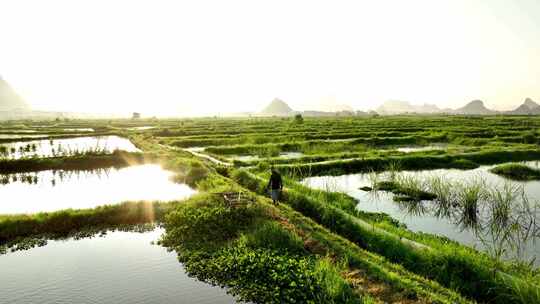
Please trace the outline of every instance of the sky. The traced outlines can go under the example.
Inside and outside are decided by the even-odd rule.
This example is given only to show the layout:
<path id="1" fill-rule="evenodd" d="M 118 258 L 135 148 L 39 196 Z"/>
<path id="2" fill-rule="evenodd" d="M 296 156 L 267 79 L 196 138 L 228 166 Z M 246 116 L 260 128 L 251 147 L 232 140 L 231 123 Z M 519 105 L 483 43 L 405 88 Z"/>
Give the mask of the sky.
<path id="1" fill-rule="evenodd" d="M 516 108 L 527 96 L 540 102 L 540 0 L 397 0 L 357 1 L 276 0 L 268 1 L 246 0 L 188 1 L 88 0 L 44 1 L 0 0 L 0 76 L 10 83 L 33 108 L 45 110 L 108 113 L 127 113 L 138 111 L 146 115 L 174 116 L 211 115 L 245 111 L 259 111 L 275 97 L 285 100 L 294 110 L 316 109 L 329 104 L 346 104 L 358 110 L 373 109 L 386 100 L 406 100 L 415 104 L 432 103 L 442 107 L 456 108 L 474 99 L 482 99 L 488 107 L 500 110 Z"/>

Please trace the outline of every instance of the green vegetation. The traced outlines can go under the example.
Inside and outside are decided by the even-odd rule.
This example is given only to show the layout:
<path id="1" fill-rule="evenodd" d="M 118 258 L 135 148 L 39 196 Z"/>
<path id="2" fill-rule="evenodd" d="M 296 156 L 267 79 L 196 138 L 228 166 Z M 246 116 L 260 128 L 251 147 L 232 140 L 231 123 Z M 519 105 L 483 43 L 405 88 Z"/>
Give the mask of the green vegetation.
<path id="1" fill-rule="evenodd" d="M 534 149 L 529 150 L 509 151 L 491 151 L 467 153 L 456 155 L 409 155 L 398 157 L 393 156 L 387 157 L 376 157 L 360 159 L 340 160 L 317 163 L 282 165 L 277 166 L 282 172 L 297 176 L 332 175 L 377 171 L 383 171 L 392 163 L 400 163 L 402 170 L 418 170 L 448 168 L 465 169 L 470 169 L 478 167 L 480 165 L 487 165 L 510 161 L 522 161 L 540 159 L 540 150 Z"/>
<path id="2" fill-rule="evenodd" d="M 301 238 L 270 219 L 269 211 L 262 206 L 254 203 L 234 208 L 230 206 L 221 197 L 211 196 L 205 198 L 201 197 L 184 204 L 168 215 L 166 225 L 167 233 L 161 243 L 178 251 L 180 260 L 185 266 L 187 271 L 202 280 L 228 287 L 229 291 L 242 300 L 266 303 L 272 302 L 279 303 L 287 302 L 316 303 L 362 303 L 362 297 L 354 294 L 351 288 L 339 274 L 339 270 L 330 262 L 325 260 L 318 262 L 315 258 L 307 256 Z"/>
<path id="3" fill-rule="evenodd" d="M 226 287 L 242 299 L 264 303 L 284 302 L 323 303 L 347 303 L 379 301 L 405 301 L 413 303 L 435 302 L 442 303 L 464 303 L 468 302 L 456 294 L 432 282 L 408 273 L 403 269 L 363 250 L 341 238 L 334 236 L 328 231 L 285 206 L 274 207 L 258 196 L 247 195 L 245 204 L 233 206 L 216 193 L 195 198 L 179 206 L 167 216 L 165 227 L 167 231 L 162 243 L 177 251 L 188 272 L 203 280 Z M 364 282 L 364 286 L 355 286 L 357 281 Z M 379 289 L 370 289 L 371 284 Z"/>
<path id="4" fill-rule="evenodd" d="M 77 156 L 42 158 L 29 158 L 13 160 L 0 160 L 0 173 L 4 174 L 20 172 L 27 172 L 49 170 L 86 170 L 113 167 L 121 167 L 155 161 L 151 156 L 146 156 L 141 153 L 135 153 L 125 152 L 117 150 L 111 154 L 93 153 L 87 153 Z"/>
<path id="5" fill-rule="evenodd" d="M 163 224 L 166 232 L 161 243 L 178 254 L 187 272 L 201 280 L 225 287 L 240 299 L 257 303 L 471 303 L 540 303 L 540 272 L 525 263 L 506 263 L 503 243 L 519 249 L 519 240 L 535 237 L 534 228 L 516 238 L 516 227 L 534 227 L 529 203 L 511 186 L 489 188 L 480 180 L 452 183 L 438 177 L 421 180 L 403 175 L 399 171 L 446 168 L 471 169 L 478 166 L 540 159 L 540 117 L 494 117 L 399 116 L 363 118 L 276 118 L 152 120 L 93 120 L 41 122 L 23 121 L 0 124 L 0 134 L 9 135 L 0 142 L 23 141 L 10 135 L 36 134 L 49 138 L 68 138 L 91 134 L 116 134 L 129 138 L 143 153 L 116 152 L 108 154 L 97 151 L 59 157 L 0 160 L 0 173 L 22 173 L 16 177 L 34 184 L 31 172 L 42 170 L 86 170 L 146 163 L 158 163 L 175 174 L 171 180 L 196 187 L 200 194 L 182 202 L 132 202 L 86 210 L 68 210 L 30 215 L 0 215 L 0 251 L 21 250 L 43 245 L 50 239 L 100 234 L 109 229 L 128 229 L 143 230 L 154 223 Z M 319 175 L 340 175 L 349 173 L 370 173 L 372 185 L 363 189 L 376 196 L 379 190 L 390 191 L 402 211 L 449 219 L 462 229 L 473 229 L 486 244 L 485 253 L 443 237 L 412 231 L 387 214 L 358 211 L 355 198 L 338 192 L 329 184 L 324 191 L 307 188 L 298 182 L 298 178 Z M 270 164 L 284 175 L 285 187 L 282 204 L 273 207 L 264 196 Z M 530 180 L 533 174 L 513 164 L 492 169 L 515 179 Z M 204 152 L 223 162 L 219 164 L 181 149 L 189 147 L 206 147 Z M 259 157 L 253 160 L 234 161 L 234 166 L 226 166 L 237 155 Z M 283 152 L 299 152 L 301 157 L 285 158 Z M 95 132 L 66 130 L 77 128 L 91 129 Z M 0 149 L 0 154 L 7 155 L 13 151 Z M 437 150 L 422 149 L 437 144 Z M 31 152 L 34 148 L 28 145 L 22 148 Z M 379 174 L 386 170 L 389 176 Z"/>
<path id="6" fill-rule="evenodd" d="M 394 200 L 403 201 L 411 201 L 432 200 L 438 197 L 435 194 L 421 190 L 419 186 L 415 184 L 410 184 L 412 183 L 408 181 L 413 181 L 413 179 L 408 179 L 405 181 L 398 181 L 400 182 L 392 181 L 382 181 L 375 185 L 374 189 L 384 191 L 388 191 L 397 195 L 394 196 Z"/>
<path id="7" fill-rule="evenodd" d="M 64 237 L 75 231 L 99 228 L 111 228 L 129 225 L 158 222 L 162 220 L 165 213 L 176 203 L 142 202 L 127 202 L 122 204 L 116 205 L 103 206 L 92 209 L 72 210 L 65 210 L 47 213 L 41 213 L 29 215 L 0 215 L 0 245 L 11 244 L 15 244 L 22 239 L 29 237 L 40 237 L 53 238 Z"/>
<path id="8" fill-rule="evenodd" d="M 490 172 L 506 177 L 510 179 L 518 180 L 522 181 L 531 180 L 540 180 L 540 170 L 521 164 L 504 164 L 490 169 Z"/>
<path id="9" fill-rule="evenodd" d="M 487 256 L 476 251 L 443 238 L 438 238 L 423 234 L 418 234 L 391 225 L 374 223 L 364 218 L 359 222 L 360 214 L 355 214 L 346 208 L 346 203 L 337 201 L 325 201 L 313 196 L 311 190 L 305 190 L 299 185 L 292 185 L 284 195 L 284 201 L 296 210 L 337 234 L 344 237 L 363 248 L 381 255 L 393 262 L 398 263 L 410 270 L 434 280 L 467 296 L 482 302 L 507 303 L 517 296 L 518 290 L 509 290 L 502 280 L 503 275 L 498 275 L 501 266 L 498 261 L 494 261 Z M 264 193 L 264 180 L 243 171 L 238 171 L 234 176 L 237 181 L 249 189 L 258 193 Z M 436 250 L 422 250 L 423 246 L 413 245 L 408 241 L 404 242 L 403 238 L 428 246 Z M 521 273 L 517 273 L 508 265 L 504 265 L 503 270 L 521 277 Z"/>

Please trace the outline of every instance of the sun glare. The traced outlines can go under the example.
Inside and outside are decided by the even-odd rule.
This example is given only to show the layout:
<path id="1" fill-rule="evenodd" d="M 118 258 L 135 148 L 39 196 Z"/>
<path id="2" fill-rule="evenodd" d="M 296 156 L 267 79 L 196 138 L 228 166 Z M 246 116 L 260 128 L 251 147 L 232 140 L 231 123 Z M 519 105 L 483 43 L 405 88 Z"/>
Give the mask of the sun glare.
<path id="1" fill-rule="evenodd" d="M 120 113 L 141 112 L 151 115 L 208 115 L 259 110 L 274 97 L 279 97 L 300 111 L 325 107 L 329 95 L 338 104 L 347 104 L 356 109 L 365 110 L 374 108 L 387 99 L 407 100 L 414 103 L 434 103 L 442 108 L 460 106 L 473 99 L 482 99 L 496 109 L 510 109 L 527 97 L 538 98 L 540 83 L 539 3 L 534 1 L 386 1 L 274 1 L 265 3 L 250 1 L 6 1 L 0 2 L 0 31 L 2 35 L 0 54 L 1 73 L 34 108 L 43 110 Z"/>

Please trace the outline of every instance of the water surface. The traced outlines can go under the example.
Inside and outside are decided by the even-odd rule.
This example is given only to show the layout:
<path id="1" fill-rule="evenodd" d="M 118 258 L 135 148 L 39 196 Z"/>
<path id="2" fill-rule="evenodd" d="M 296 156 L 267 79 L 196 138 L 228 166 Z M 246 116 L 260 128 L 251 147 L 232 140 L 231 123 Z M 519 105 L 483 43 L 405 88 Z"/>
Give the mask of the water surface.
<path id="1" fill-rule="evenodd" d="M 141 126 L 139 127 L 130 127 L 126 129 L 128 130 L 148 130 L 158 128 L 155 126 Z"/>
<path id="2" fill-rule="evenodd" d="M 64 128 L 63 131 L 74 132 L 94 132 L 96 131 L 92 128 Z"/>
<path id="3" fill-rule="evenodd" d="M 337 191 L 346 193 L 358 200 L 357 209 L 372 212 L 384 212 L 403 223 L 412 231 L 420 231 L 447 237 L 466 245 L 480 249 L 490 248 L 489 242 L 482 241 L 472 229 L 466 225 L 458 212 L 447 215 L 442 214 L 442 207 L 436 202 L 426 201 L 418 203 L 397 202 L 393 201 L 393 194 L 380 191 L 376 192 L 369 192 L 358 189 L 365 186 L 372 186 L 369 174 L 349 174 L 351 175 L 310 177 L 303 180 L 302 184 L 314 188 L 329 191 Z M 436 176 L 440 176 L 446 181 L 469 183 L 475 181 L 484 181 L 488 189 L 502 188 L 506 185 L 523 187 L 524 194 L 528 197 L 534 209 L 532 211 L 540 224 L 540 181 L 517 182 L 509 180 L 487 171 L 494 166 L 483 166 L 473 170 L 444 169 L 419 171 L 403 171 L 399 173 L 404 176 L 413 176 L 423 180 Z M 540 267 L 540 237 L 529 239 L 522 244 L 525 252 L 524 261 L 536 257 L 535 265 Z M 479 217 L 488 216 L 481 205 L 478 212 Z M 540 167 L 538 162 L 525 162 L 527 165 L 538 168 Z M 382 173 L 379 179 L 384 180 L 390 173 Z"/>
<path id="4" fill-rule="evenodd" d="M 261 160 L 262 159 L 267 159 L 261 157 L 257 155 L 236 155 L 231 157 L 230 158 L 234 160 L 245 161 L 245 162 Z M 300 158 L 304 156 L 304 154 L 300 152 L 281 152 L 277 157 L 287 159 L 291 159 Z M 271 158 L 275 158 L 276 157 L 271 157 Z"/>
<path id="5" fill-rule="evenodd" d="M 424 151 L 441 150 L 445 150 L 447 146 L 443 144 L 438 144 L 440 145 L 432 144 L 434 145 L 422 146 L 409 146 L 399 147 L 394 150 L 405 153 L 420 152 Z"/>
<path id="6" fill-rule="evenodd" d="M 116 136 L 99 136 L 91 137 L 81 137 L 61 139 L 46 139 L 0 144 L 0 148 L 3 147 L 3 156 L 10 159 L 17 159 L 25 157 L 40 157 L 69 156 L 79 153 L 90 152 L 102 152 L 111 153 L 115 150 L 120 150 L 130 152 L 141 152 L 128 139 Z"/>
<path id="7" fill-rule="evenodd" d="M 145 201 L 158 200 L 162 201 L 181 200 L 193 195 L 196 191 L 184 184 L 175 183 L 169 179 L 174 173 L 164 170 L 158 165 L 139 165 L 118 169 L 112 168 L 104 170 L 86 171 L 77 171 L 51 170 L 34 173 L 14 174 L 0 176 L 0 214 L 10 214 L 46 212 L 70 208 L 78 209 L 91 208 L 102 205 L 120 203 L 126 201 Z"/>
<path id="8" fill-rule="evenodd" d="M 45 134 L 0 134 L 0 139 L 5 139 L 24 138 L 40 138 L 47 137 L 47 135 Z"/>
<path id="9" fill-rule="evenodd" d="M 164 248 L 150 243 L 157 240 L 162 232 L 161 228 L 151 232 L 144 233 L 128 232 L 109 232 L 106 237 L 98 237 L 89 239 L 60 241 L 51 241 L 44 247 L 0 255 L 0 287 L 0 303 L 20 304 L 27 303 L 49 303 L 53 304 L 72 303 L 132 304 L 147 303 L 235 303 L 234 298 L 226 293 L 224 289 L 212 286 L 189 277 L 177 259 L 175 252 L 169 252 Z"/>

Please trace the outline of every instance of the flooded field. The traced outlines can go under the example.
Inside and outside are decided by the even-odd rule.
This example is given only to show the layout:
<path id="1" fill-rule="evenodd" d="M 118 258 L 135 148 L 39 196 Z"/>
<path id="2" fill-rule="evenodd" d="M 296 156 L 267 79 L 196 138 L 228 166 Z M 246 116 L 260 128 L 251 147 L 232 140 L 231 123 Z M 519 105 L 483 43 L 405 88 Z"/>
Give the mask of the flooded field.
<path id="1" fill-rule="evenodd" d="M 148 233 L 125 232 L 110 232 L 104 237 L 97 237 L 89 239 L 61 241 L 51 241 L 44 247 L 0 255 L 0 268 L 2 272 L 0 279 L 0 303 L 104 303 L 117 304 L 148 303 L 235 303 L 234 298 L 223 289 L 206 284 L 188 276 L 178 261 L 174 252 L 169 252 L 164 248 L 150 243 L 158 240 L 163 230 L 158 229 Z"/>
<path id="2" fill-rule="evenodd" d="M 128 130 L 132 130 L 136 131 L 149 130 L 157 128 L 156 126 L 141 126 L 139 127 L 131 127 L 126 129 Z"/>
<path id="3" fill-rule="evenodd" d="M 41 138 L 46 137 L 46 135 L 40 134 L 0 134 L 0 139 L 5 139 L 24 138 Z"/>
<path id="4" fill-rule="evenodd" d="M 195 190 L 184 184 L 176 184 L 169 179 L 174 173 L 163 170 L 159 165 L 140 165 L 125 168 L 90 171 L 44 171 L 33 173 L 12 174 L 0 176 L 0 195 L 2 199 L 0 203 L 0 214 L 37 213 L 35 212 L 53 211 L 70 208 L 78 209 L 91 208 L 102 205 L 119 203 L 125 201 L 154 200 L 168 201 L 184 199 L 194 194 Z"/>
<path id="5" fill-rule="evenodd" d="M 419 152 L 423 151 L 442 150 L 446 149 L 446 145 L 441 144 L 439 145 L 417 146 L 413 146 L 401 147 L 396 148 L 397 151 L 405 153 Z"/>
<path id="6" fill-rule="evenodd" d="M 311 177 L 303 180 L 303 184 L 317 189 L 347 193 L 358 200 L 357 208 L 364 211 L 375 212 L 384 212 L 403 223 L 413 231 L 419 231 L 447 237 L 466 245 L 486 250 L 493 250 L 493 239 L 497 240 L 497 236 L 491 235 L 492 231 L 484 227 L 486 223 L 492 223 L 493 211 L 488 201 L 480 202 L 474 216 L 474 222 L 469 218 L 467 213 L 455 206 L 446 207 L 435 201 L 407 202 L 399 202 L 394 200 L 394 194 L 381 191 L 362 191 L 361 187 L 372 187 L 374 175 L 366 174 L 350 174 L 352 175 Z M 514 216 L 528 217 L 540 224 L 540 181 L 530 181 L 526 182 L 510 181 L 487 171 L 494 166 L 483 166 L 473 170 L 446 169 L 419 171 L 403 171 L 398 173 L 404 178 L 412 177 L 422 181 L 426 181 L 434 177 L 439 177 L 443 180 L 467 185 L 478 181 L 487 189 L 498 189 L 511 188 L 516 190 L 511 207 Z M 536 258 L 535 265 L 540 267 L 540 239 L 537 231 L 530 231 L 531 235 L 525 236 L 523 231 L 516 231 L 516 238 L 522 237 L 518 242 L 522 246 L 517 254 L 522 255 L 520 259 L 527 261 Z M 381 173 L 378 179 L 385 180 L 391 172 Z M 524 201 L 521 197 L 521 190 L 530 208 L 523 208 Z M 525 162 L 532 167 L 539 168 L 539 162 Z M 460 191 L 456 188 L 451 190 L 455 192 Z"/>
<path id="7" fill-rule="evenodd" d="M 72 132 L 93 132 L 96 131 L 92 128 L 64 128 L 63 131 Z"/>
<path id="8" fill-rule="evenodd" d="M 128 139 L 117 136 L 99 136 L 97 137 L 81 137 L 62 139 L 46 139 L 0 144 L 0 150 L 1 156 L 11 159 L 16 159 L 28 157 L 43 157 L 66 156 L 74 155 L 89 152 L 100 152 L 111 153 L 115 150 L 122 150 L 128 152 L 140 152 Z"/>
<path id="9" fill-rule="evenodd" d="M 245 161 L 247 162 L 252 161 L 262 160 L 266 158 L 264 158 L 257 155 L 235 155 L 237 156 L 233 156 L 230 158 L 234 160 Z M 304 156 L 304 154 L 300 152 L 281 152 L 277 157 L 281 158 L 288 159 L 300 158 Z"/>

